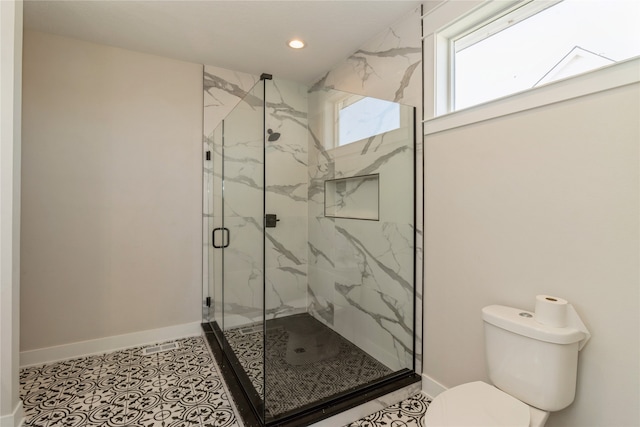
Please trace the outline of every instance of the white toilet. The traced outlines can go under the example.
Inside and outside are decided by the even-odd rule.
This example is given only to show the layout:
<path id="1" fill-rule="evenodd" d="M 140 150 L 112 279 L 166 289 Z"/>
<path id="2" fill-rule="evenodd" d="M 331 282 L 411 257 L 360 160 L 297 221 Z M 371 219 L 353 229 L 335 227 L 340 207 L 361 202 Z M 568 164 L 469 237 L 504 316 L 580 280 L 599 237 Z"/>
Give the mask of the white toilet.
<path id="1" fill-rule="evenodd" d="M 537 322 L 532 313 L 509 307 L 494 305 L 482 309 L 485 335 L 485 348 L 489 378 L 493 385 L 478 381 L 461 385 L 447 390 L 436 397 L 429 406 L 425 418 L 425 427 L 460 427 L 464 426 L 511 427 L 542 427 L 551 412 L 560 410 L 570 405 L 575 397 L 579 343 L 589 338 L 586 333 L 573 327 L 550 327 Z"/>

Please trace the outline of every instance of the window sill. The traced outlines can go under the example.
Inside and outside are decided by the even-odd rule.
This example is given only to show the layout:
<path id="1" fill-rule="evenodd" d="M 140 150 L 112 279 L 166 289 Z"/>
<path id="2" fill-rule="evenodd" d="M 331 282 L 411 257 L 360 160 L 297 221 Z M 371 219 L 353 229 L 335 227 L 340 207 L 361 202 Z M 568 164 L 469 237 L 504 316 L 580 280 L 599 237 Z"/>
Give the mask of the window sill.
<path id="1" fill-rule="evenodd" d="M 424 120 L 424 136 L 463 126 L 563 101 L 631 84 L 640 82 L 640 56 L 610 66 L 561 80 L 536 88 L 521 92 L 471 107 Z"/>

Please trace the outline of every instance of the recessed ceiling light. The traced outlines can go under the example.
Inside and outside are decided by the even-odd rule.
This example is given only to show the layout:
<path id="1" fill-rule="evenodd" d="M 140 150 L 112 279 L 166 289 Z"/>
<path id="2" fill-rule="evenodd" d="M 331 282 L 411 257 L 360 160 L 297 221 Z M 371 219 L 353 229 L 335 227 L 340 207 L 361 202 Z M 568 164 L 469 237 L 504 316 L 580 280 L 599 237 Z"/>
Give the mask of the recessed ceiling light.
<path id="1" fill-rule="evenodd" d="M 305 43 L 302 40 L 298 39 L 293 39 L 288 42 L 288 46 L 294 49 L 301 49 L 305 47 Z"/>

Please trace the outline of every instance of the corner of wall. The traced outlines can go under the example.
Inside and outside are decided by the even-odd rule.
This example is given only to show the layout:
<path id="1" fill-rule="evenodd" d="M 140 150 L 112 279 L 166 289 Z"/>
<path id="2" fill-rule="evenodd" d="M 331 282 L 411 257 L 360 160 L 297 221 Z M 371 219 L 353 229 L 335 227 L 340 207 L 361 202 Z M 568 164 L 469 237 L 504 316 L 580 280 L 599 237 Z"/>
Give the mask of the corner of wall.
<path id="1" fill-rule="evenodd" d="M 446 387 L 427 375 L 423 373 L 422 376 L 422 392 L 431 398 L 434 398 L 443 392 L 447 390 L 447 387 Z"/>
<path id="2" fill-rule="evenodd" d="M 0 416 L 0 427 L 23 427 L 25 424 L 25 419 L 24 414 L 23 405 L 21 400 L 19 400 L 14 409 L 12 413 L 4 416 Z"/>
<path id="3" fill-rule="evenodd" d="M 2 94 L 0 108 L 1 131 L 0 146 L 0 233 L 2 237 L 0 245 L 0 286 L 3 298 L 0 302 L 0 323 L 2 327 L 0 338 L 0 385 L 2 392 L 0 396 L 0 426 L 15 427 L 22 423 L 23 415 L 19 384 L 20 282 L 20 180 L 21 155 L 22 51 L 23 1 L 6 2 L 0 2 L 1 53 L 2 69 L 0 75 L 0 90 Z"/>

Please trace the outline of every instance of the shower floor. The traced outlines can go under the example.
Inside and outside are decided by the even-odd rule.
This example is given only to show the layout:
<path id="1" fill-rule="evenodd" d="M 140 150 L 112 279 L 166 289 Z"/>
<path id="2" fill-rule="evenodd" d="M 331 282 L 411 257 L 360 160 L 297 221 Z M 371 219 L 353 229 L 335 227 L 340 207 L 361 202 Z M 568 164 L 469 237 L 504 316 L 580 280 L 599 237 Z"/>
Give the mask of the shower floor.
<path id="1" fill-rule="evenodd" d="M 267 352 L 263 352 L 263 334 L 262 325 L 256 328 L 238 328 L 225 331 L 225 337 L 258 394 L 264 397 L 267 414 L 271 417 L 278 417 L 286 413 L 348 391 L 380 379 L 392 373 L 390 369 L 338 334 L 306 313 L 267 321 Z M 263 360 L 266 367 L 266 382 L 263 375 Z"/>

